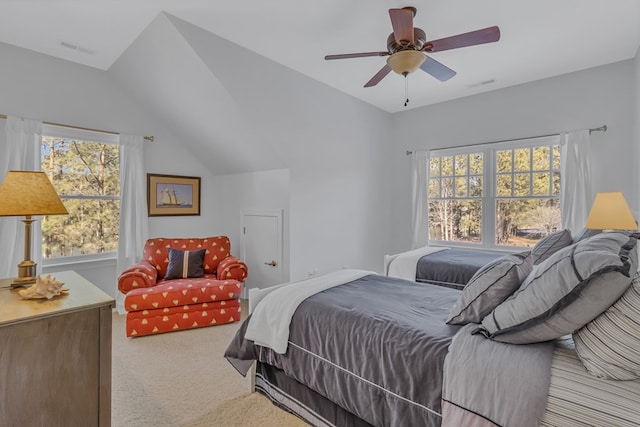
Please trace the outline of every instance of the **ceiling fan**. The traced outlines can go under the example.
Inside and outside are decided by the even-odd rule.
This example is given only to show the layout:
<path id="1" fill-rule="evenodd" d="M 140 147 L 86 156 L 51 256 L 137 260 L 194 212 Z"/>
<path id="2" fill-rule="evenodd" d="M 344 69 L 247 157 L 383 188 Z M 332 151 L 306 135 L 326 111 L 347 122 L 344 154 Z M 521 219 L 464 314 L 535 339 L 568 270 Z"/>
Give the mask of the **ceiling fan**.
<path id="1" fill-rule="evenodd" d="M 370 87 L 374 86 L 393 70 L 405 77 L 419 68 L 441 81 L 445 81 L 455 76 L 456 72 L 431 57 L 428 53 L 436 52 L 498 41 L 500 37 L 500 31 L 498 27 L 494 26 L 431 41 L 427 41 L 425 32 L 421 29 L 413 26 L 413 19 L 417 11 L 416 7 L 406 7 L 398 9 L 389 9 L 393 32 L 387 38 L 387 51 L 326 55 L 324 60 L 342 59 L 375 56 L 388 56 L 386 65 L 375 74 L 363 87 Z"/>

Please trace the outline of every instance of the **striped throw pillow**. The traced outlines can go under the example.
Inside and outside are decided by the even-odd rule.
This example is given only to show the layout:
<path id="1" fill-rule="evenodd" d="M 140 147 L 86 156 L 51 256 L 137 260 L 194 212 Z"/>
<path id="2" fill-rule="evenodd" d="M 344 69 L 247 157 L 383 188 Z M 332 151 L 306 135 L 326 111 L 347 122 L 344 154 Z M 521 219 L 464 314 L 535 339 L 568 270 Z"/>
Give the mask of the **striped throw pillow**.
<path id="1" fill-rule="evenodd" d="M 616 303 L 573 335 L 576 352 L 589 373 L 600 378 L 618 380 L 631 380 L 640 378 L 640 276 L 635 276 L 631 286 Z"/>
<path id="2" fill-rule="evenodd" d="M 168 264 L 167 271 L 164 277 L 165 280 L 185 278 L 197 278 L 204 277 L 203 263 L 206 250 L 202 249 L 189 251 L 184 251 L 170 248 L 168 255 Z"/>

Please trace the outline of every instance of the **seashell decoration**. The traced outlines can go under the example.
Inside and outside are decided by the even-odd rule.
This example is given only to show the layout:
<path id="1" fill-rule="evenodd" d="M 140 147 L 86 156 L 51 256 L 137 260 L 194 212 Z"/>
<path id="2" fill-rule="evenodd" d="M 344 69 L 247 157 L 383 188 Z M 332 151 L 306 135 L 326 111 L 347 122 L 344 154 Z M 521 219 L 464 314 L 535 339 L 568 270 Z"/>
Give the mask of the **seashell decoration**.
<path id="1" fill-rule="evenodd" d="M 56 280 L 48 274 L 43 279 L 39 274 L 36 279 L 36 283 L 28 288 L 19 291 L 20 296 L 24 299 L 51 299 L 55 296 L 66 294 L 69 290 L 63 287 L 63 283 Z"/>

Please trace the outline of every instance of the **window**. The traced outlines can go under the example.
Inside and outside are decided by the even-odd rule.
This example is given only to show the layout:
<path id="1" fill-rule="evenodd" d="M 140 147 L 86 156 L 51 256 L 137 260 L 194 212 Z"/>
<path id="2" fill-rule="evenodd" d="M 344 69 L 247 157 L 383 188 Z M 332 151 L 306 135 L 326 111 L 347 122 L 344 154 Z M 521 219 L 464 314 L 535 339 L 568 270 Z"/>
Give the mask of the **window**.
<path id="1" fill-rule="evenodd" d="M 41 168 L 48 176 L 70 215 L 47 216 L 42 218 L 42 255 L 44 259 L 108 253 L 117 251 L 119 228 L 120 190 L 118 136 L 88 131 L 81 131 L 53 126 L 44 126 L 41 148 Z"/>
<path id="2" fill-rule="evenodd" d="M 560 193 L 560 152 L 558 135 L 488 145 L 436 151 L 432 153 L 429 163 L 428 201 L 429 207 L 429 240 L 455 242 L 486 247 L 509 246 L 525 247 L 532 246 L 543 237 L 561 226 L 559 199 Z"/>

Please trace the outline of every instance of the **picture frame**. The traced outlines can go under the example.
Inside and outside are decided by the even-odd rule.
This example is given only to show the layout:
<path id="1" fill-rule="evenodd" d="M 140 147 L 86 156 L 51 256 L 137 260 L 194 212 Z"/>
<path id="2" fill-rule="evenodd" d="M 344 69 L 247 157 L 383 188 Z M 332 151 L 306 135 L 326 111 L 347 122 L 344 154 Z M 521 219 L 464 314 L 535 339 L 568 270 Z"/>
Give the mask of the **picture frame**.
<path id="1" fill-rule="evenodd" d="M 200 216 L 201 177 L 196 177 L 159 174 L 155 174 L 147 173 L 147 195 L 148 217 L 163 216 Z"/>

